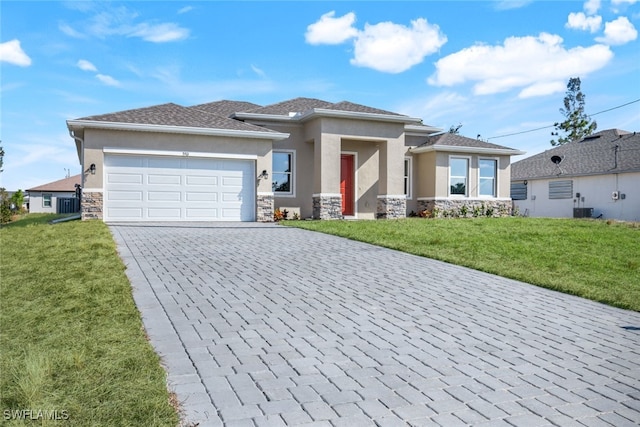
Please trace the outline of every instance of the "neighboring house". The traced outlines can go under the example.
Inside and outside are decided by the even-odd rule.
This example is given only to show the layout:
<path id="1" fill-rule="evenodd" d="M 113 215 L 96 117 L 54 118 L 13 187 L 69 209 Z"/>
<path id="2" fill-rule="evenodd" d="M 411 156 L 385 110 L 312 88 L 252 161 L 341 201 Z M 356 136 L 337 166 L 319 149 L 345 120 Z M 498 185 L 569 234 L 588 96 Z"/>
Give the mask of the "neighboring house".
<path id="1" fill-rule="evenodd" d="M 508 189 L 510 156 L 522 152 L 462 137 L 432 136 L 442 130 L 423 125 L 421 119 L 348 102 L 332 103 L 316 99 L 298 98 L 267 106 L 235 101 L 221 101 L 189 107 L 167 104 L 66 121 L 75 142 L 83 172 L 83 218 L 97 218 L 112 221 L 272 221 L 275 209 L 298 213 L 300 217 L 324 219 L 351 218 L 367 219 L 404 217 L 410 212 L 447 204 L 474 203 L 479 200 L 511 206 Z"/>
<path id="2" fill-rule="evenodd" d="M 635 221 L 640 221 L 640 134 L 613 129 L 601 131 L 577 141 L 573 141 L 517 162 L 512 165 L 511 179 L 512 183 L 511 195 L 521 214 L 537 217 L 593 217 Z"/>
<path id="3" fill-rule="evenodd" d="M 77 212 L 79 204 L 76 200 L 76 185 L 81 185 L 81 174 L 70 177 L 25 190 L 29 197 L 29 213 L 64 213 Z"/>

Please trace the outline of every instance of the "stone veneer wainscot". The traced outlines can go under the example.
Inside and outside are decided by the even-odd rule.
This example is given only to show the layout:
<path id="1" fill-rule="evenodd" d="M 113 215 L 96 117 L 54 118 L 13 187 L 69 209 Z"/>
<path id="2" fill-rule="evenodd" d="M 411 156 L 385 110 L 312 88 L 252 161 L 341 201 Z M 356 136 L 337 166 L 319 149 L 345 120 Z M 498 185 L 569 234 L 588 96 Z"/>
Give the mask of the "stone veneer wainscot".
<path id="1" fill-rule="evenodd" d="M 342 195 L 335 195 L 321 194 L 319 195 L 313 195 L 312 199 L 313 201 L 313 218 L 322 220 L 339 219 L 343 219 L 342 210 Z"/>
<path id="2" fill-rule="evenodd" d="M 426 210 L 432 212 L 436 211 L 435 217 L 444 217 L 444 211 L 456 214 L 450 216 L 463 216 L 460 212 L 464 205 L 467 207 L 466 217 L 473 217 L 475 209 L 484 207 L 484 211 L 478 216 L 485 216 L 487 209 L 492 209 L 492 217 L 500 217 L 511 216 L 513 211 L 512 203 L 511 199 L 505 200 L 481 199 L 445 199 L 441 200 L 418 200 L 418 208 L 420 212 Z"/>
<path id="3" fill-rule="evenodd" d="M 81 220 L 98 219 L 103 220 L 103 192 L 91 192 L 83 191 L 82 195 L 81 206 Z"/>
<path id="4" fill-rule="evenodd" d="M 257 203 L 256 222 L 274 222 L 274 198 L 273 194 L 257 194 Z"/>
<path id="5" fill-rule="evenodd" d="M 379 219 L 394 219 L 406 217 L 406 196 L 397 196 L 383 195 L 377 197 L 377 213 L 376 217 Z"/>

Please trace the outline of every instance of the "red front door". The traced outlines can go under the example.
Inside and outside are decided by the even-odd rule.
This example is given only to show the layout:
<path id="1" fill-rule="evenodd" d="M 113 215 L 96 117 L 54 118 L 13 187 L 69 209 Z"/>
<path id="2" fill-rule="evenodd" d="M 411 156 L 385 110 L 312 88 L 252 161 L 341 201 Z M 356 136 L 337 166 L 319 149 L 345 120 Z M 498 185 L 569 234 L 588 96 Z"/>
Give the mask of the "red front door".
<path id="1" fill-rule="evenodd" d="M 341 154 L 341 167 L 340 190 L 342 197 L 342 214 L 345 216 L 353 216 L 354 214 L 355 197 L 354 192 L 354 162 L 355 156 L 348 154 Z"/>

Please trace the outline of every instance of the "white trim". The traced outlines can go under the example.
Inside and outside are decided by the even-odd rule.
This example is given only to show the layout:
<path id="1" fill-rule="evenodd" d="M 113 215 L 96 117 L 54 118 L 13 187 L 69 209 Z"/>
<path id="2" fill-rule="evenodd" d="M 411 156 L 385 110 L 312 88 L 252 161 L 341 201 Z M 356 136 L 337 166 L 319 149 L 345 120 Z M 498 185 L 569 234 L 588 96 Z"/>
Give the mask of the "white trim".
<path id="1" fill-rule="evenodd" d="M 456 199 L 467 199 L 473 195 L 471 195 L 470 180 L 470 172 L 472 168 L 472 156 L 450 155 L 448 157 L 448 165 L 447 170 L 448 174 L 447 185 L 447 194 L 449 198 Z M 467 169 L 465 189 L 465 195 L 451 194 L 451 159 L 463 159 L 467 160 Z"/>
<path id="2" fill-rule="evenodd" d="M 256 192 L 256 195 L 259 196 L 274 196 L 274 193 L 272 192 Z"/>
<path id="3" fill-rule="evenodd" d="M 442 201 L 453 200 L 460 201 L 458 200 L 475 201 L 485 201 L 489 200 L 494 201 L 508 201 L 512 200 L 511 198 L 497 197 L 499 198 L 474 197 L 470 197 L 466 198 L 462 197 L 420 197 L 415 200 L 422 201 Z"/>
<path id="4" fill-rule="evenodd" d="M 88 128 L 135 131 L 188 134 L 231 137 L 277 140 L 283 140 L 289 137 L 288 133 L 242 130 L 207 128 L 180 126 L 159 125 L 131 123 L 111 122 L 84 120 L 67 120 L 67 127 L 74 130 Z"/>
<path id="5" fill-rule="evenodd" d="M 478 147 L 451 146 L 447 145 L 440 145 L 437 144 L 423 147 L 416 147 L 409 150 L 413 153 L 422 153 L 436 151 L 445 151 L 455 153 L 461 153 L 485 155 L 508 155 L 513 156 L 526 154 L 526 152 L 519 150 L 505 148 L 505 149 L 496 148 Z"/>
<path id="6" fill-rule="evenodd" d="M 103 153 L 110 154 L 139 155 L 143 155 L 181 157 L 215 158 L 224 159 L 256 160 L 259 156 L 250 154 L 213 153 L 203 152 L 181 151 L 156 150 L 138 149 L 132 149 L 112 147 L 103 147 Z"/>
<path id="7" fill-rule="evenodd" d="M 498 181 L 499 173 L 500 159 L 496 157 L 484 157 L 478 156 L 477 179 L 477 189 L 478 197 L 489 199 L 493 199 L 497 198 L 499 190 L 499 185 Z M 495 161 L 494 190 L 494 195 L 480 195 L 481 183 L 481 174 L 480 176 L 481 170 L 480 163 L 482 160 L 486 160 Z"/>
<path id="8" fill-rule="evenodd" d="M 42 208 L 53 208 L 53 202 L 54 196 L 53 198 L 53 193 L 49 191 L 50 192 L 41 192 L 42 202 Z M 47 206 L 45 203 L 46 196 L 48 196 L 49 202 L 49 203 Z"/>
<path id="9" fill-rule="evenodd" d="M 312 197 L 342 197 L 342 194 L 340 193 L 316 193 L 312 194 Z"/>
<path id="10" fill-rule="evenodd" d="M 357 189 L 358 189 L 358 170 L 359 166 L 358 161 L 358 153 L 353 151 L 340 151 L 341 157 L 343 154 L 348 155 L 353 155 L 354 168 L 353 173 L 353 186 L 354 198 L 353 205 L 354 203 L 353 210 L 353 215 L 344 216 L 346 217 L 344 218 L 353 219 L 357 218 L 358 214 L 358 205 L 359 197 Z M 340 194 L 341 199 L 343 194 Z"/>
<path id="11" fill-rule="evenodd" d="M 302 122 L 315 117 L 326 117 L 345 118 L 391 122 L 421 125 L 423 119 L 401 115 L 372 113 L 325 109 L 321 108 L 315 108 L 304 112 L 299 112 L 293 115 L 268 114 L 250 113 L 245 113 L 241 112 L 235 113 L 232 117 L 241 119 L 250 120 L 287 121 L 294 122 L 298 121 Z"/>
<path id="12" fill-rule="evenodd" d="M 278 153 L 291 154 L 291 164 L 290 181 L 291 191 L 287 192 L 273 192 L 274 196 L 275 197 L 292 198 L 296 197 L 297 184 L 296 179 L 297 166 L 296 163 L 296 149 L 272 149 L 272 182 L 273 184 L 273 176 L 276 172 L 273 165 L 273 154 Z"/>
<path id="13" fill-rule="evenodd" d="M 82 191 L 84 193 L 103 193 L 105 189 L 101 188 L 83 188 Z"/>
<path id="14" fill-rule="evenodd" d="M 442 129 L 431 126 L 425 125 L 421 125 L 405 124 L 405 136 L 427 136 L 442 132 L 444 130 Z"/>
<path id="15" fill-rule="evenodd" d="M 405 162 L 409 161 L 408 169 L 407 174 L 408 172 L 408 190 L 406 195 L 405 195 L 407 200 L 412 200 L 413 180 L 413 157 L 411 156 L 405 156 L 404 158 L 404 162 Z M 403 174 L 403 182 L 404 180 L 404 172 Z M 403 164 L 403 170 L 404 168 L 404 163 Z"/>

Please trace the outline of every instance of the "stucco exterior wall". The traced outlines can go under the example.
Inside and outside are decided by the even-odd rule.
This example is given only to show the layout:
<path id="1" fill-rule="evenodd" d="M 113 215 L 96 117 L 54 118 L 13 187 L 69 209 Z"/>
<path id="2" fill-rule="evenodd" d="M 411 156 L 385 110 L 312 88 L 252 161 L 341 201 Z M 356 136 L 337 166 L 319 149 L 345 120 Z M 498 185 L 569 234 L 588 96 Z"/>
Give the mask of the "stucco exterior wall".
<path id="1" fill-rule="evenodd" d="M 75 197 L 75 192 L 29 192 L 29 213 L 57 213 L 57 198 L 68 198 Z M 44 201 L 43 194 L 51 194 L 51 206 L 47 207 L 44 206 Z"/>
<path id="2" fill-rule="evenodd" d="M 93 163 L 97 164 L 95 176 L 85 171 L 84 188 L 103 189 L 104 165 L 103 147 L 129 149 L 134 148 L 138 150 L 158 150 L 171 152 L 178 156 L 184 153 L 206 153 L 256 155 L 256 177 L 264 170 L 271 171 L 272 157 L 272 141 L 270 140 L 193 135 L 141 132 L 120 131 L 97 129 L 85 129 L 85 154 L 84 161 L 86 170 Z M 259 180 L 257 189 L 259 193 L 272 191 L 270 180 Z"/>
<path id="3" fill-rule="evenodd" d="M 594 208 L 593 216 L 597 217 L 601 215 L 603 219 L 613 219 L 629 221 L 640 221 L 640 172 L 631 173 L 576 177 L 561 177 L 550 179 L 528 180 L 527 187 L 527 200 L 519 200 L 513 201 L 521 214 L 536 217 L 562 217 L 569 218 L 573 217 L 573 208 Z M 549 181 L 573 180 L 573 197 L 566 199 L 549 199 Z M 611 194 L 616 190 L 626 198 L 613 199 Z M 575 196 L 580 192 L 580 197 Z"/>

